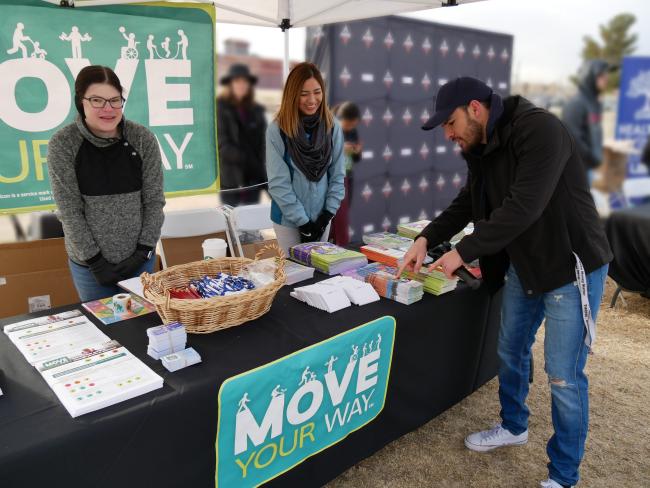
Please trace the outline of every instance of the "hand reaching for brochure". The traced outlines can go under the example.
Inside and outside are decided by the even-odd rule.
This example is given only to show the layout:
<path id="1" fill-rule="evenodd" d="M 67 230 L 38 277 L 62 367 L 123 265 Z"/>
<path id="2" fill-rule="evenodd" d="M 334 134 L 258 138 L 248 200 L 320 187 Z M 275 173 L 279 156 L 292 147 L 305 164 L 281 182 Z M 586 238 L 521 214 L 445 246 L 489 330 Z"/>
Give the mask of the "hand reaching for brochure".
<path id="1" fill-rule="evenodd" d="M 419 237 L 409 249 L 404 256 L 402 265 L 398 268 L 397 277 L 399 278 L 405 269 L 410 271 L 419 272 L 427 255 L 427 239 L 423 237 Z"/>
<path id="2" fill-rule="evenodd" d="M 427 268 L 431 271 L 440 266 L 445 275 L 448 279 L 452 279 L 454 276 L 454 272 L 460 268 L 464 265 L 463 261 L 456 249 L 451 249 L 453 250 L 447 252 L 441 257 L 432 264 Z"/>

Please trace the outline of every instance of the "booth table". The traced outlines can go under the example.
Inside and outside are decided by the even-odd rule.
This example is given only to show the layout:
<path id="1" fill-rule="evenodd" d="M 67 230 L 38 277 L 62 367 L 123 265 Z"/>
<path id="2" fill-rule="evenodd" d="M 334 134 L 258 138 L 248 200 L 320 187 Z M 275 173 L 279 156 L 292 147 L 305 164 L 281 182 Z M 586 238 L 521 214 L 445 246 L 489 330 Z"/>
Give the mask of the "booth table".
<path id="1" fill-rule="evenodd" d="M 650 296 L 650 203 L 635 207 L 613 212 L 607 220 L 605 225 L 606 233 L 614 255 L 614 260 L 610 263 L 609 274 L 622 289 L 643 293 Z"/>
<path id="2" fill-rule="evenodd" d="M 91 487 L 214 487 L 218 391 L 225 380 L 387 314 L 396 318 L 396 331 L 389 386 L 383 411 L 369 424 L 272 481 L 267 486 L 321 486 L 392 441 L 413 430 L 445 411 L 495 376 L 497 369 L 496 345 L 500 315 L 500 294 L 492 296 L 482 289 L 475 292 L 460 284 L 457 290 L 439 297 L 426 294 L 423 300 L 409 307 L 386 299 L 361 307 L 353 307 L 331 314 L 310 307 L 288 296 L 293 286 L 281 288 L 269 313 L 257 320 L 213 334 L 188 336 L 188 345 L 198 350 L 203 362 L 171 374 L 146 354 L 147 340 L 145 329 L 161 322 L 156 313 L 107 326 L 90 317 L 110 337 L 117 340 L 165 379 L 163 388 L 128 401 L 72 419 L 38 373 L 4 334 L 0 333 L 0 406 L 0 487 L 5 488 L 40 486 Z M 0 320 L 0 327 L 13 322 L 81 307 L 67 306 L 52 311 Z M 460 442 L 466 432 L 458 432 L 454 442 Z"/>

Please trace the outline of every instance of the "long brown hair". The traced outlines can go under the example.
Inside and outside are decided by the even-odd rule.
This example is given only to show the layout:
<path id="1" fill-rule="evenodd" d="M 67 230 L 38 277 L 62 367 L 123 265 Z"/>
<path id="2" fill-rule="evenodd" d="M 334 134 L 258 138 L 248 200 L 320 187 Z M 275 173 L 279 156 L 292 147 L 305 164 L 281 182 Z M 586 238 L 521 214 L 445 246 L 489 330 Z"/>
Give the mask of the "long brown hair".
<path id="1" fill-rule="evenodd" d="M 279 127 L 288 137 L 293 138 L 297 137 L 300 120 L 299 106 L 300 100 L 300 95 L 303 85 L 308 79 L 313 78 L 319 83 L 322 91 L 322 101 L 319 108 L 319 117 L 326 125 L 328 133 L 333 126 L 333 116 L 327 104 L 325 84 L 322 76 L 319 70 L 315 64 L 307 62 L 302 62 L 297 65 L 291 70 L 284 86 L 282 99 L 280 107 L 275 119 Z"/>

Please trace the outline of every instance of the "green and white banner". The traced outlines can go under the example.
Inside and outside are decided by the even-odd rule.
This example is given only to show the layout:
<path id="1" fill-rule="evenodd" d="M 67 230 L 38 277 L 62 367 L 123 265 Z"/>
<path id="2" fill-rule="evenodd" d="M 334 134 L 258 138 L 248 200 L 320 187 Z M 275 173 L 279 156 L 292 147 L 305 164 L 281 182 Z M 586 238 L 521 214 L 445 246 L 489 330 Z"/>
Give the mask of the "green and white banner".
<path id="1" fill-rule="evenodd" d="M 73 120 L 77 112 L 74 105 L 74 79 L 83 67 L 95 64 L 105 65 L 114 69 L 125 89 L 125 117 L 150 128 L 158 140 L 164 168 L 165 192 L 171 196 L 216 192 L 218 181 L 215 114 L 214 7 L 209 5 L 160 3 L 104 7 L 64 8 L 33 0 L 18 1 L 0 0 L 0 148 L 0 214 L 50 208 L 54 206 L 47 174 L 47 143 L 56 131 Z"/>
<path id="2" fill-rule="evenodd" d="M 383 317 L 268 364 L 229 379 L 222 384 L 219 393 L 219 407 L 216 446 L 216 487 L 221 488 L 258 486 L 289 470 L 301 462 L 340 441 L 352 432 L 360 429 L 377 417 L 384 407 L 390 372 L 395 334 L 395 318 Z"/>

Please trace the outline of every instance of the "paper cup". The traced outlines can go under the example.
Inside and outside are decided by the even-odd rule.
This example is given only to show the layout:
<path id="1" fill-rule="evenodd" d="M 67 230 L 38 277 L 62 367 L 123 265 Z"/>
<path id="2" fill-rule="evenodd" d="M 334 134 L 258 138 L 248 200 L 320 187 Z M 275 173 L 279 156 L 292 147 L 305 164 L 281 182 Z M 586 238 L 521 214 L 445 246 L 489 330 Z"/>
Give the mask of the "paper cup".
<path id="1" fill-rule="evenodd" d="M 228 247 L 225 241 L 222 239 L 214 238 L 216 239 L 208 239 L 204 240 L 202 244 L 203 250 L 204 259 L 212 259 L 224 257 L 226 256 L 227 248 Z"/>
<path id="2" fill-rule="evenodd" d="M 131 298 L 130 294 L 122 293 L 113 296 L 112 301 L 112 308 L 115 315 L 123 315 L 127 313 L 131 308 Z"/>

